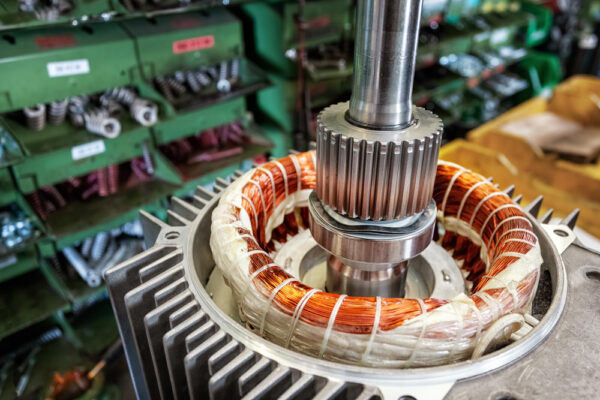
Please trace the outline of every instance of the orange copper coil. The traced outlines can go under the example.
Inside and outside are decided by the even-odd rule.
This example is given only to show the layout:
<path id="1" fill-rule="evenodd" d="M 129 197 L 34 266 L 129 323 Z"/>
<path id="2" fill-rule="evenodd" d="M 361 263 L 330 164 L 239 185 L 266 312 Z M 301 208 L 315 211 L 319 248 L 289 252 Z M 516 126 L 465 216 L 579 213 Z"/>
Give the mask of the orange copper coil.
<path id="1" fill-rule="evenodd" d="M 464 273 L 470 295 L 450 300 L 430 298 L 422 299 L 359 297 L 346 296 L 317 290 L 301 282 L 272 260 L 279 245 L 308 226 L 307 196 L 316 184 L 314 152 L 304 152 L 266 163 L 248 173 L 230 187 L 213 214 L 213 253 L 223 254 L 215 259 L 238 299 L 242 319 L 251 327 L 274 342 L 317 356 L 343 362 L 394 366 L 433 365 L 468 357 L 481 333 L 501 316 L 523 309 L 530 303 L 537 282 L 541 261 L 538 242 L 531 225 L 521 210 L 510 198 L 481 176 L 454 164 L 439 162 L 433 196 L 438 207 L 439 243 L 449 251 Z M 236 250 L 227 248 L 237 242 Z"/>

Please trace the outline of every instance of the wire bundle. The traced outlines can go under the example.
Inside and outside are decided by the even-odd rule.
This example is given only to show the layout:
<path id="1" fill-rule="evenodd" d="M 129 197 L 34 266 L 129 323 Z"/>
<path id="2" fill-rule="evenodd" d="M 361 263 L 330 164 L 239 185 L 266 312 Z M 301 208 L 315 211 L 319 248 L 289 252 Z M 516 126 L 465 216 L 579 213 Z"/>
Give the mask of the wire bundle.
<path id="1" fill-rule="evenodd" d="M 308 196 L 316 184 L 315 152 L 305 152 L 269 162 L 247 173 L 236 181 L 226 190 L 213 214 L 211 245 L 216 264 L 221 270 L 238 301 L 241 317 L 248 327 L 272 342 L 318 357 L 334 361 L 380 367 L 401 367 L 439 365 L 469 357 L 482 334 L 492 323 L 504 315 L 521 310 L 531 303 L 542 260 L 539 245 L 531 224 L 517 205 L 507 196 L 482 177 L 454 164 L 439 162 L 434 191 L 434 198 L 438 207 L 438 225 L 444 229 L 438 240 L 452 255 L 464 273 L 471 296 L 460 295 L 450 300 L 365 297 L 354 297 L 323 292 L 305 285 L 272 260 L 282 243 L 308 226 Z"/>

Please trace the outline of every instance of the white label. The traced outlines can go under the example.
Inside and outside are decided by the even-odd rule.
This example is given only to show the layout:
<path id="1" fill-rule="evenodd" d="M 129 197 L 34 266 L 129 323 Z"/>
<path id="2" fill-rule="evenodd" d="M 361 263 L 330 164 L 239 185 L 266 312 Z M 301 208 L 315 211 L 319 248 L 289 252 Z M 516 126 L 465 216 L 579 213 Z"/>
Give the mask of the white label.
<path id="1" fill-rule="evenodd" d="M 73 75 L 86 74 L 90 71 L 89 63 L 87 59 L 79 59 L 81 60 L 76 60 L 57 62 L 51 62 L 47 64 L 48 75 L 52 78 L 55 77 L 69 76 Z"/>
<path id="2" fill-rule="evenodd" d="M 103 139 L 95 141 L 73 147 L 71 150 L 73 160 L 78 160 L 89 157 L 99 154 L 103 153 L 105 150 L 105 145 Z"/>

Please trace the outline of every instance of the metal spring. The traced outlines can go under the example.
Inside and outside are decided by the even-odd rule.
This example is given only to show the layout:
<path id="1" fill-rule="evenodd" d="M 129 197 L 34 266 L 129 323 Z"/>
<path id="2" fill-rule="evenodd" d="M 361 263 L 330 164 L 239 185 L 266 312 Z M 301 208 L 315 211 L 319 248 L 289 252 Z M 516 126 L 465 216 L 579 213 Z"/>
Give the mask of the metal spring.
<path id="1" fill-rule="evenodd" d="M 86 96 L 77 96 L 69 99 L 68 110 L 70 119 L 72 124 L 77 127 L 84 126 L 85 124 L 84 112 L 89 102 L 89 98 Z"/>
<path id="2" fill-rule="evenodd" d="M 98 261 L 104 254 L 107 247 L 110 236 L 107 232 L 100 232 L 95 236 L 92 247 L 91 252 L 91 259 L 94 261 Z"/>
<path id="3" fill-rule="evenodd" d="M 131 89 L 124 87 L 119 87 L 111 89 L 105 91 L 100 98 L 101 104 L 104 105 L 110 100 L 113 100 L 125 105 L 129 106 L 134 102 L 137 97 L 136 93 Z"/>
<path id="4" fill-rule="evenodd" d="M 119 166 L 116 164 L 114 164 L 107 167 L 107 171 L 108 189 L 110 194 L 114 194 L 118 191 L 119 175 Z"/>
<path id="5" fill-rule="evenodd" d="M 36 18 L 41 21 L 55 21 L 59 18 L 60 14 L 60 12 L 57 8 L 51 7 L 43 7 L 36 10 L 35 11 Z"/>
<path id="6" fill-rule="evenodd" d="M 43 104 L 37 104 L 37 105 L 30 107 L 25 108 L 23 111 L 25 115 L 27 125 L 31 130 L 36 131 L 40 131 L 44 129 L 46 121 L 46 106 Z"/>
<path id="7" fill-rule="evenodd" d="M 174 100 L 174 96 L 169 85 L 164 77 L 160 76 L 162 77 L 159 77 L 155 78 L 155 82 L 158 87 L 159 91 L 163 94 L 168 101 L 173 102 Z"/>
<path id="8" fill-rule="evenodd" d="M 204 86 L 208 86 L 211 84 L 212 80 L 211 78 L 206 72 L 202 71 L 197 71 L 194 75 L 195 75 L 195 77 L 200 84 Z"/>
<path id="9" fill-rule="evenodd" d="M 181 95 L 185 93 L 187 91 L 186 90 L 185 86 L 173 77 L 168 77 L 167 76 L 166 81 L 169 86 L 177 95 Z"/>
<path id="10" fill-rule="evenodd" d="M 201 85 L 196 76 L 192 71 L 188 71 L 185 75 L 186 81 L 192 92 L 197 93 L 201 91 Z"/>
<path id="11" fill-rule="evenodd" d="M 62 123 L 65 119 L 67 112 L 67 108 L 69 104 L 69 99 L 62 99 L 64 100 L 54 101 L 50 103 L 48 115 L 48 121 L 50 124 L 57 125 Z"/>
<path id="12" fill-rule="evenodd" d="M 45 332 L 40 335 L 37 341 L 38 344 L 45 344 L 57 339 L 63 336 L 63 332 L 58 328 L 54 328 Z"/>
<path id="13" fill-rule="evenodd" d="M 174 71 L 173 77 L 174 79 L 183 84 L 186 82 L 186 77 L 184 71 L 179 70 L 175 72 Z"/>

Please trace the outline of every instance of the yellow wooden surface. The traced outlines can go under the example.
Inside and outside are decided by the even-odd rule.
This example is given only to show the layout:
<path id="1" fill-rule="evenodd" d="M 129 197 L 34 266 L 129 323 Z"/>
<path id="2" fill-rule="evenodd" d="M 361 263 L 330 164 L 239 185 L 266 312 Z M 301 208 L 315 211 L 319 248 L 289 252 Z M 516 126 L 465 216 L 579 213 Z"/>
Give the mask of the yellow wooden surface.
<path id="1" fill-rule="evenodd" d="M 575 208 L 579 208 L 581 213 L 578 225 L 596 236 L 600 238 L 600 161 L 593 164 L 578 164 L 563 160 L 554 155 L 544 154 L 522 138 L 503 132 L 501 128 L 507 123 L 528 117 L 537 113 L 549 111 L 584 125 L 600 126 L 600 79 L 586 76 L 575 76 L 558 86 L 550 99 L 540 97 L 534 98 L 516 107 L 508 112 L 472 131 L 467 135 L 468 141 L 455 141 L 441 149 L 440 158 L 458 163 L 485 176 L 492 176 L 502 188 L 514 183 L 518 193 L 523 194 L 525 202 L 531 201 L 540 194 L 545 195 L 544 209 L 553 208 L 559 216 L 564 216 Z"/>

